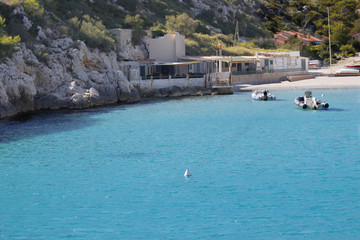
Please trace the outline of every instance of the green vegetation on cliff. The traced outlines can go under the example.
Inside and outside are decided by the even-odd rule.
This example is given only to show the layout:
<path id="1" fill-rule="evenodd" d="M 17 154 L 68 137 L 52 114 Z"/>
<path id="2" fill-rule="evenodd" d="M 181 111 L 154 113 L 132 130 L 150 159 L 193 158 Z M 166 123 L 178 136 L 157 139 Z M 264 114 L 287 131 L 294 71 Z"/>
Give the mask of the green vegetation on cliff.
<path id="1" fill-rule="evenodd" d="M 351 34 L 360 33 L 360 20 L 358 12 L 360 5 L 360 0 L 264 0 L 262 6 L 257 12 L 260 17 L 264 20 L 264 25 L 267 30 L 273 33 L 284 30 L 297 31 L 313 35 L 322 36 L 328 36 L 328 9 L 331 26 L 331 32 L 332 48 L 334 52 L 345 56 L 353 54 L 356 51 L 360 51 L 359 42 L 351 39 Z M 326 39 L 321 45 L 309 47 L 301 47 L 303 51 L 308 52 L 306 55 L 322 59 L 328 59 L 328 47 L 329 42 Z"/>
<path id="2" fill-rule="evenodd" d="M 329 6 L 332 34 L 332 47 L 335 53 L 346 56 L 360 50 L 360 45 L 358 41 L 351 38 L 351 34 L 360 32 L 359 0 L 255 0 L 251 1 L 243 0 L 201 0 L 197 1 L 189 0 L 176 1 L 170 0 L 112 0 L 106 1 L 94 0 L 0 0 L 0 13 L 6 20 L 3 24 L 3 36 L 20 36 L 11 38 L 11 44 L 16 45 L 20 39 L 29 45 L 35 42 L 39 30 L 38 25 L 43 29 L 55 29 L 64 36 L 70 36 L 75 40 L 82 40 L 90 47 L 106 51 L 113 49 L 115 39 L 105 30 L 112 28 L 134 28 L 132 43 L 137 46 L 145 34 L 145 30 L 151 30 L 154 36 L 160 36 L 170 32 L 178 31 L 186 36 L 187 51 L 188 55 L 214 55 L 219 42 L 223 43 L 224 53 L 232 55 L 251 54 L 260 48 L 271 49 L 277 49 L 271 40 L 274 33 L 284 30 L 290 30 L 320 36 L 328 36 L 327 10 Z M 328 59 L 328 43 L 326 39 L 321 45 L 305 47 L 297 39 L 293 39 L 281 48 L 291 50 L 300 50 L 302 54 L 313 58 Z M 29 29 L 25 27 L 22 19 L 13 16 L 12 11 L 21 4 L 32 24 Z M 239 25 L 239 35 L 251 39 L 246 43 L 234 43 L 233 38 L 237 21 Z"/>
<path id="3" fill-rule="evenodd" d="M 5 19 L 0 16 L 0 58 L 7 57 L 12 55 L 12 53 L 16 52 L 16 46 L 18 46 L 20 41 L 21 40 L 19 36 L 11 37 L 13 36 L 6 36 L 8 35 L 4 34 L 4 30 L 6 26 L 5 23 Z"/>

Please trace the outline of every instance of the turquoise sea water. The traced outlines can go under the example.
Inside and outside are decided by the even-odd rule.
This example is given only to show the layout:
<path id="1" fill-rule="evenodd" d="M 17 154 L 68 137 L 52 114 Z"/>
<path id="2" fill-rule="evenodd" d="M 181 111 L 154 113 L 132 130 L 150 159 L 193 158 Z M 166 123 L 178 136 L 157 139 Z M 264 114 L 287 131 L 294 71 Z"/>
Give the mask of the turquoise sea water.
<path id="1" fill-rule="evenodd" d="M 315 90 L 313 95 L 321 98 L 321 93 L 326 93 L 324 98 L 330 105 L 329 110 L 318 111 L 302 110 L 294 105 L 293 100 L 296 96 L 303 95 L 303 91 L 295 90 L 273 92 L 279 100 L 264 102 L 252 101 L 249 92 L 225 96 L 211 96 L 162 101 L 154 101 L 132 105 L 96 109 L 87 111 L 47 113 L 34 116 L 26 121 L 4 121 L 0 123 L 0 239 L 235 239 L 358 239 L 360 234 L 360 90 Z M 186 179 L 183 175 L 187 167 L 193 175 Z"/>

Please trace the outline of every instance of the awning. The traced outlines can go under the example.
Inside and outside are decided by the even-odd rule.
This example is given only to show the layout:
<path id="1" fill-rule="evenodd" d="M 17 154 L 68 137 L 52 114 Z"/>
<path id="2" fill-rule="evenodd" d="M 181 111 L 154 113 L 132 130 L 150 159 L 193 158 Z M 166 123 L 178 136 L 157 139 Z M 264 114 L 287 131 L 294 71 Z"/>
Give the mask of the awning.
<path id="1" fill-rule="evenodd" d="M 234 57 L 228 56 L 215 56 L 217 57 L 212 57 L 212 60 L 219 61 L 229 62 L 236 63 L 254 63 L 259 61 L 259 60 L 255 58 L 251 58 L 235 56 Z"/>
<path id="2" fill-rule="evenodd" d="M 249 63 L 256 62 L 260 61 L 258 59 L 253 57 L 239 56 L 202 56 L 196 57 L 188 56 L 184 56 L 179 58 L 185 60 L 190 60 L 194 61 L 203 62 L 220 61 L 236 63 Z"/>
<path id="3" fill-rule="evenodd" d="M 200 61 L 191 61 L 187 62 L 155 62 L 154 65 L 167 66 L 172 66 L 185 65 L 189 65 L 193 64 L 200 63 Z"/>

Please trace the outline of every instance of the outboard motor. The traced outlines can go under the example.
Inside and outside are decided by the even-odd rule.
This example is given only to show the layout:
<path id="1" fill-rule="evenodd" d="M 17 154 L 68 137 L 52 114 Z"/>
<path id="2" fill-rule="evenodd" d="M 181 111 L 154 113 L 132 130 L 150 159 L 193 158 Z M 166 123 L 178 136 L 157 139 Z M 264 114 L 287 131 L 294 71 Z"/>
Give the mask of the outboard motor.
<path id="1" fill-rule="evenodd" d="M 304 97 L 308 98 L 312 98 L 312 92 L 311 91 L 307 91 L 304 93 Z"/>
<path id="2" fill-rule="evenodd" d="M 263 93 L 264 97 L 265 102 L 268 98 L 268 93 L 266 89 Z"/>
<path id="3" fill-rule="evenodd" d="M 318 107 L 315 97 L 312 97 L 312 92 L 310 91 L 306 91 L 304 95 L 304 104 L 305 104 L 312 109 L 318 109 Z"/>

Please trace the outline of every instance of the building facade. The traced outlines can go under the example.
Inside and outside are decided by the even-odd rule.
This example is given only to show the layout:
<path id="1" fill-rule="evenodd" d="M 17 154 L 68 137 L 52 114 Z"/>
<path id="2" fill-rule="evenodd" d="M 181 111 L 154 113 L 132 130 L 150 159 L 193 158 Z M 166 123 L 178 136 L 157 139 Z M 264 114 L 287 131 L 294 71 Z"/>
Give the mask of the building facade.
<path id="1" fill-rule="evenodd" d="M 153 39 L 148 39 L 148 44 L 149 58 L 154 60 L 158 62 L 177 62 L 179 57 L 181 57 L 185 56 L 185 36 L 182 35 L 177 32 L 174 34 L 166 34 L 165 36 Z"/>

